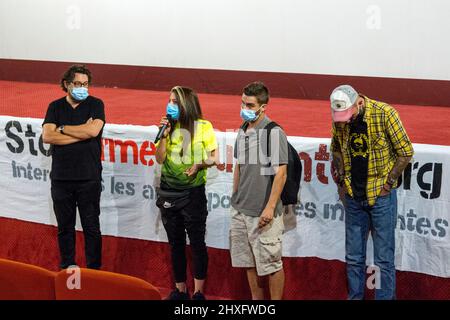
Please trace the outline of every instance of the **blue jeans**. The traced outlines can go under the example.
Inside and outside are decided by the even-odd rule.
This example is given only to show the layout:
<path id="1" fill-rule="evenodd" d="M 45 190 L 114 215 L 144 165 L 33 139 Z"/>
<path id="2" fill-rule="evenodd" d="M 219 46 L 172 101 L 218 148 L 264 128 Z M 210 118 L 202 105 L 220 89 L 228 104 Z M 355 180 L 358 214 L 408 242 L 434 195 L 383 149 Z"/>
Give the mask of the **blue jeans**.
<path id="1" fill-rule="evenodd" d="M 366 249 L 369 229 L 372 233 L 374 252 L 374 263 L 379 269 L 381 275 L 374 277 L 380 279 L 379 288 L 375 290 L 375 299 L 380 300 L 395 299 L 396 278 L 395 267 L 395 229 L 397 218 L 397 200 L 396 191 L 392 190 L 388 195 L 382 196 L 377 198 L 374 206 L 368 206 L 367 201 L 356 201 L 346 194 L 345 224 L 346 230 L 346 257 L 348 289 L 348 299 L 363 299 L 366 281 Z"/>

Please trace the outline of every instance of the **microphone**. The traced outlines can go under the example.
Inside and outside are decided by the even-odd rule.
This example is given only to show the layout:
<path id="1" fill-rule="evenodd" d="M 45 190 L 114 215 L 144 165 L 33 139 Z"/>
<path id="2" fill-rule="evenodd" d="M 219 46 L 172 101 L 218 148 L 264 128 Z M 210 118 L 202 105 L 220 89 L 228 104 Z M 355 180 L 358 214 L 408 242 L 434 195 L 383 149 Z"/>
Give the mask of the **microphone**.
<path id="1" fill-rule="evenodd" d="M 168 114 L 166 114 L 167 120 L 168 118 L 168 123 L 165 124 L 160 127 L 158 132 L 154 141 L 155 144 L 160 140 L 164 133 L 164 132 L 167 128 L 168 124 L 172 122 L 172 117 Z"/>

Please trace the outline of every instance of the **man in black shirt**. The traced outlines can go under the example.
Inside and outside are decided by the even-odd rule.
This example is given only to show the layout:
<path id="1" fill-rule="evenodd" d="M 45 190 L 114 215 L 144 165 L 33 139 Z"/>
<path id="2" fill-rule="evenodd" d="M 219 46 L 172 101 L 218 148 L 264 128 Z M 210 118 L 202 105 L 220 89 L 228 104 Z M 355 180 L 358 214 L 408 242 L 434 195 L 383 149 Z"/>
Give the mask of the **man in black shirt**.
<path id="1" fill-rule="evenodd" d="M 88 268 L 99 269 L 101 265 L 101 258 L 102 242 L 99 222 L 102 166 L 101 161 L 101 138 L 105 120 L 104 105 L 101 100 L 89 95 L 88 88 L 91 83 L 91 73 L 85 66 L 74 65 L 65 72 L 61 81 L 61 87 L 68 94 L 64 97 L 54 101 L 49 105 L 43 125 L 43 141 L 52 145 L 51 195 L 58 226 L 58 241 L 61 258 L 60 268 L 64 269 L 75 264 L 75 235 L 76 208 L 78 208 L 85 238 L 85 253 Z"/>

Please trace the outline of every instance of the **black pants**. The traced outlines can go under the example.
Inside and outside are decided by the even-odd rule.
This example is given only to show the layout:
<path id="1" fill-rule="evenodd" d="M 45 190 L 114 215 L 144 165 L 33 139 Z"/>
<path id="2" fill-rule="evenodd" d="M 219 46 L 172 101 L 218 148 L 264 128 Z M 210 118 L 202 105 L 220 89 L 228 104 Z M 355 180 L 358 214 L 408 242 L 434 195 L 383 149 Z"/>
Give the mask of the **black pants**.
<path id="1" fill-rule="evenodd" d="M 53 202 L 53 206 L 57 221 L 58 227 L 58 241 L 61 260 L 60 267 L 63 269 L 71 265 L 76 265 L 75 258 L 75 251 L 76 235 L 75 231 L 76 217 L 76 207 L 78 209 L 85 239 L 85 251 L 87 266 L 88 268 L 97 269 L 101 268 L 101 261 L 102 241 L 99 222 L 100 208 L 101 182 L 96 180 L 82 181 L 62 181 L 54 180 L 51 184 L 51 193 Z"/>
<path id="2" fill-rule="evenodd" d="M 185 248 L 186 250 L 186 231 L 189 237 L 192 252 L 194 268 L 194 278 L 201 280 L 206 279 L 208 260 L 208 255 L 205 241 L 206 219 L 208 214 L 207 207 L 207 202 L 204 185 L 191 189 L 190 197 L 191 201 L 183 209 L 176 211 L 168 209 L 161 209 L 162 222 L 167 233 L 168 239 L 171 249 L 171 254 L 172 266 L 176 282 L 186 282 L 186 268 L 187 266 Z"/>

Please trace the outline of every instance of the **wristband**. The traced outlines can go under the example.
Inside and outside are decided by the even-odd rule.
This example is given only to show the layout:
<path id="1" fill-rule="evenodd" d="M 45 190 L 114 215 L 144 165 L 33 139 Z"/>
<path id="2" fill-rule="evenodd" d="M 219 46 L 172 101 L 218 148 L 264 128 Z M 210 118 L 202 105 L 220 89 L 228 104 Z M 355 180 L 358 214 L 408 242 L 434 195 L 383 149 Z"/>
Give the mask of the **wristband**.
<path id="1" fill-rule="evenodd" d="M 389 176 L 386 182 L 386 183 L 392 187 L 395 183 L 396 181 L 395 179 L 391 179 Z"/>

